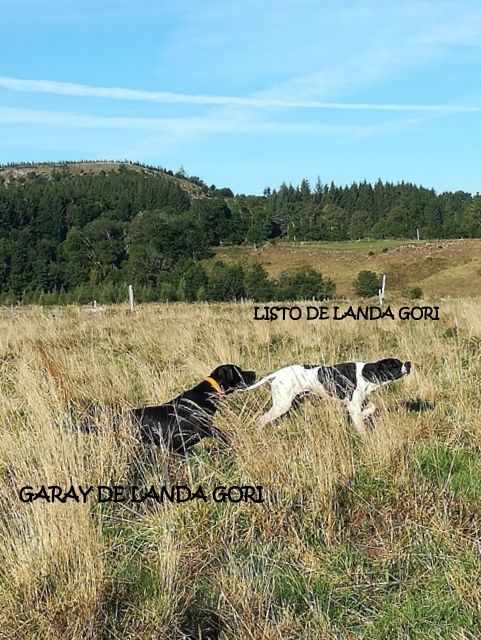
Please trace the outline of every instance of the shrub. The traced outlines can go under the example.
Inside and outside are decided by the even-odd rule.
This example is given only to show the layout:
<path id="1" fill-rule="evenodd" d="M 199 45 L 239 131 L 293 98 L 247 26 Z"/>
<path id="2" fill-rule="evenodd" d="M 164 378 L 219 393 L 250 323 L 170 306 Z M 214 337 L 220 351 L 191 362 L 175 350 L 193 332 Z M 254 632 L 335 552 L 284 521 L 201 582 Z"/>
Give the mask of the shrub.
<path id="1" fill-rule="evenodd" d="M 246 296 L 256 302 L 264 302 L 272 299 L 273 293 L 273 283 L 269 280 L 268 275 L 264 268 L 258 263 L 254 263 L 247 271 L 245 275 Z"/>
<path id="2" fill-rule="evenodd" d="M 186 269 L 181 276 L 177 293 L 179 300 L 194 301 L 199 299 L 199 290 L 203 289 L 205 293 L 208 279 L 204 270 L 199 263 L 195 263 Z"/>
<path id="3" fill-rule="evenodd" d="M 377 294 L 381 285 L 379 276 L 374 272 L 368 270 L 364 270 L 359 272 L 353 284 L 356 293 L 363 297 L 371 297 Z"/>
<path id="4" fill-rule="evenodd" d="M 302 300 L 311 299 L 326 300 L 334 297 L 336 287 L 332 280 L 323 278 L 322 274 L 311 267 L 305 267 L 293 272 L 282 272 L 279 276 L 276 286 L 276 296 L 279 301 L 294 300 Z"/>
<path id="5" fill-rule="evenodd" d="M 416 286 L 409 290 L 409 296 L 412 300 L 419 299 L 423 297 L 423 292 L 421 288 Z"/>
<path id="6" fill-rule="evenodd" d="M 245 296 L 244 271 L 241 264 L 235 263 L 231 265 L 227 265 L 221 261 L 216 261 L 213 265 L 208 275 L 207 294 L 207 299 L 215 301 L 221 301 L 238 300 Z"/>

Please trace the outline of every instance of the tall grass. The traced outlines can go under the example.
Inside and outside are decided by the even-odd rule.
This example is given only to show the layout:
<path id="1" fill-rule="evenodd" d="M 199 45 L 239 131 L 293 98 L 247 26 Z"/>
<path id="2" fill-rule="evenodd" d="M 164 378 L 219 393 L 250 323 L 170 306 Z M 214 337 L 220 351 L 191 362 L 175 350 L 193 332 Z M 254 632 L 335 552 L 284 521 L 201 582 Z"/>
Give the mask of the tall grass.
<path id="1" fill-rule="evenodd" d="M 480 638 L 481 597 L 479 539 L 481 476 L 480 442 L 481 319 L 477 299 L 442 303 L 440 321 L 300 321 L 254 322 L 251 305 L 144 305 L 128 316 L 121 307 L 94 314 L 78 308 L 0 310 L 0 638 L 53 640 L 219 638 L 241 640 L 285 638 Z M 163 402 L 202 378 L 221 362 L 234 362 L 263 374 L 285 364 L 372 360 L 392 354 L 414 362 L 410 377 L 374 394 L 381 411 L 374 429 L 361 440 L 337 404 L 309 400 L 278 424 L 259 429 L 256 419 L 270 402 L 267 387 L 229 397 L 216 416 L 216 424 L 232 438 L 234 449 L 223 453 L 207 440 L 185 461 L 139 447 L 129 424 L 115 424 L 116 408 Z M 21 486 L 61 485 L 170 484 L 202 485 L 207 494 L 216 486 L 263 485 L 265 503 L 193 501 L 180 504 L 132 503 L 21 503 L 17 493 Z M 96 433 L 87 435 L 58 425 L 66 422 L 67 408 L 76 416 L 83 415 L 98 404 Z"/>

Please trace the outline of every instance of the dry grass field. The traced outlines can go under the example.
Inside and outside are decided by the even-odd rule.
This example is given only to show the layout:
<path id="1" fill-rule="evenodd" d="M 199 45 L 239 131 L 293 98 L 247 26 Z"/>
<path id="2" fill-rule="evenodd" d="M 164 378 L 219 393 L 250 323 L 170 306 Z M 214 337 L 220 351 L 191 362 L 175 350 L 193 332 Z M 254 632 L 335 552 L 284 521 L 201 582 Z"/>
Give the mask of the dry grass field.
<path id="1" fill-rule="evenodd" d="M 379 273 L 386 272 L 388 277 L 388 289 L 393 295 L 404 296 L 414 287 L 420 287 L 427 297 L 481 296 L 481 240 L 477 239 L 461 240 L 435 240 L 416 242 L 388 240 L 382 240 L 327 243 L 307 242 L 266 244 L 256 249 L 252 247 L 222 247 L 216 251 L 216 258 L 226 262 L 239 261 L 247 263 L 260 262 L 271 276 L 276 276 L 288 267 L 293 268 L 308 265 L 315 268 L 335 282 L 338 296 L 355 297 L 353 282 L 359 271 L 366 269 Z"/>
<path id="2" fill-rule="evenodd" d="M 481 317 L 478 298 L 442 302 L 440 321 L 253 321 L 252 305 L 144 305 L 128 316 L 124 308 L 113 307 L 96 314 L 77 308 L 0 309 L 0 638 L 11 640 L 94 640 L 199 639 L 248 640 L 354 638 L 376 640 L 416 638 L 474 640 L 481 637 L 480 525 L 481 507 Z M 336 404 L 306 400 L 295 414 L 261 430 L 255 420 L 268 404 L 267 388 L 228 397 L 216 417 L 216 424 L 232 437 L 234 449 L 224 453 L 207 439 L 187 461 L 139 448 L 127 424 L 112 429 L 112 409 L 164 401 L 203 378 L 220 362 L 235 362 L 264 374 L 284 364 L 378 359 L 390 354 L 413 362 L 413 374 L 372 397 L 381 410 L 374 430 L 361 440 Z M 143 485 L 183 484 L 209 492 L 216 486 L 262 485 L 265 503 L 239 502 L 132 503 L 20 502 L 20 486 L 134 484 Z M 88 435 L 60 427 L 68 404 L 80 411 L 92 402 L 104 407 L 96 417 L 99 433 Z"/>

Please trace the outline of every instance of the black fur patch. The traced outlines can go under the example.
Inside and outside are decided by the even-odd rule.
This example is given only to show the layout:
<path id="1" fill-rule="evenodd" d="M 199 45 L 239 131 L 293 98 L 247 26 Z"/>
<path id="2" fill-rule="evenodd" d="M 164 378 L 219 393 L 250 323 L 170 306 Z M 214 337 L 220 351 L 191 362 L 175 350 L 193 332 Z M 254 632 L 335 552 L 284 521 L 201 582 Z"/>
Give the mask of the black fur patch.
<path id="1" fill-rule="evenodd" d="M 204 438 L 213 437 L 225 445 L 230 445 L 229 440 L 212 422 L 222 396 L 216 391 L 208 380 L 205 379 L 198 384 L 169 401 L 161 405 L 134 408 L 120 413 L 119 422 L 124 417 L 130 420 L 136 429 L 138 439 L 145 444 L 164 445 L 172 452 L 184 455 L 198 442 Z M 239 366 L 231 364 L 222 364 L 209 374 L 220 386 L 224 394 L 229 394 L 238 389 L 243 389 L 255 382 L 256 376 L 255 372 L 250 370 L 242 370 Z M 96 431 L 95 425 L 91 426 L 92 420 L 84 419 L 78 425 L 78 430 L 87 432 Z"/>
<path id="2" fill-rule="evenodd" d="M 349 362 L 328 366 L 320 365 L 318 373 L 318 378 L 327 393 L 340 399 L 351 398 L 354 391 L 357 385 L 356 367 L 355 363 Z"/>
<path id="3" fill-rule="evenodd" d="M 403 364 L 400 360 L 393 358 L 387 358 L 374 363 L 368 363 L 363 367 L 362 374 L 367 381 L 375 383 L 380 383 L 398 379 L 402 377 L 402 368 Z"/>
<path id="4" fill-rule="evenodd" d="M 217 367 L 210 375 L 212 377 L 220 384 L 226 394 L 232 393 L 235 390 L 244 388 L 254 383 L 256 379 L 256 375 L 254 371 L 245 371 L 235 365 L 229 364 L 225 364 Z"/>

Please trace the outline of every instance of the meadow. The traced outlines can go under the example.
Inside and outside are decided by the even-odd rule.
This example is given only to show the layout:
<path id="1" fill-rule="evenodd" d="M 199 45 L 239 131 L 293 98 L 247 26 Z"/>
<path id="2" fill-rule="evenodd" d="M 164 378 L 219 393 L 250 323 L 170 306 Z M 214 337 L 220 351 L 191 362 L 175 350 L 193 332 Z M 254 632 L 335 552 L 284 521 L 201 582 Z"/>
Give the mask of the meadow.
<path id="1" fill-rule="evenodd" d="M 476 639 L 481 637 L 480 526 L 481 506 L 481 318 L 478 298 L 440 301 L 440 321 L 254 321 L 252 304 L 139 305 L 132 315 L 119 305 L 97 313 L 80 307 L 0 309 L 0 638 L 9 640 L 186 639 L 260 640 L 289 639 Z M 373 360 L 390 355 L 413 362 L 412 375 L 374 394 L 372 398 L 380 410 L 374 429 L 361 440 L 337 404 L 309 400 L 278 424 L 259 429 L 255 420 L 270 402 L 267 387 L 228 397 L 216 416 L 216 424 L 232 438 L 233 450 L 221 451 L 213 441 L 204 441 L 187 460 L 138 447 L 128 423 L 112 427 L 115 408 L 163 402 L 202 379 L 220 362 L 235 362 L 262 375 L 286 364 Z M 20 486 L 133 484 L 144 485 L 182 484 L 209 490 L 217 486 L 262 485 L 265 502 L 106 503 L 20 502 Z M 61 426 L 70 405 L 80 416 L 92 402 L 102 408 L 95 416 L 98 433 L 88 435 Z"/>
<path id="2" fill-rule="evenodd" d="M 228 263 L 241 261 L 246 264 L 259 261 L 271 277 L 278 276 L 284 269 L 311 266 L 335 282 L 338 297 L 355 297 L 353 282 L 360 270 L 370 270 L 380 274 L 384 272 L 388 274 L 388 290 L 391 296 L 407 298 L 412 287 L 420 287 L 426 297 L 434 298 L 466 296 L 481 297 L 481 241 L 477 239 L 437 240 L 418 241 L 388 239 L 336 242 L 292 242 L 282 241 L 266 243 L 259 247 L 245 246 L 224 246 L 216 249 L 216 258 Z"/>

